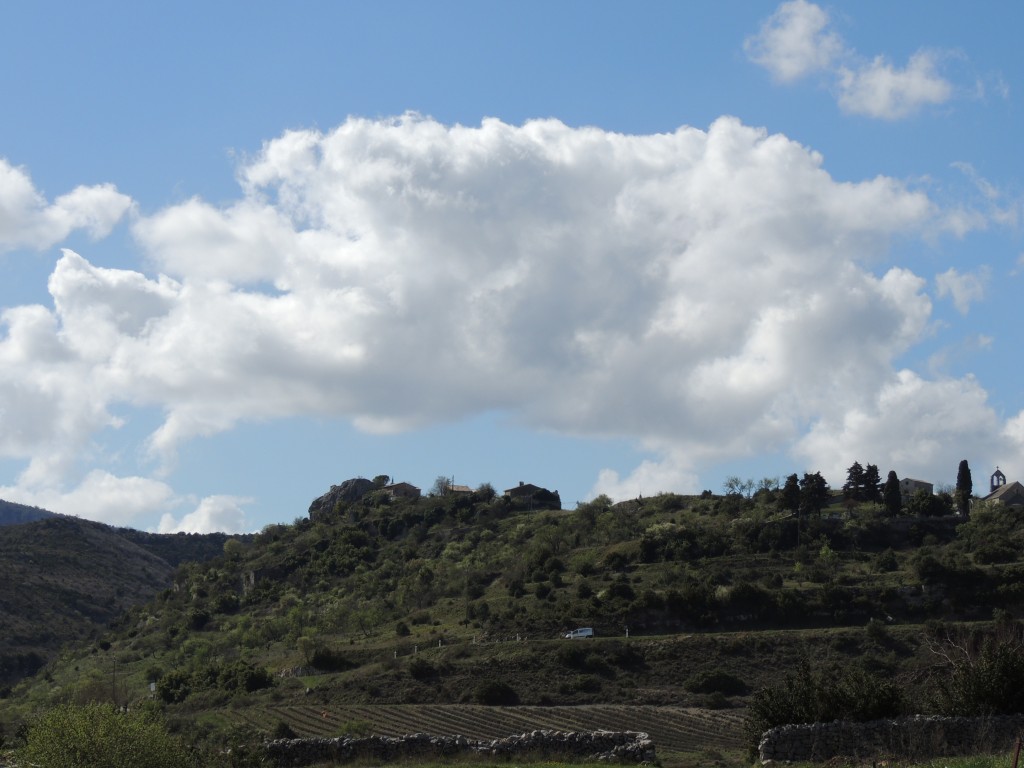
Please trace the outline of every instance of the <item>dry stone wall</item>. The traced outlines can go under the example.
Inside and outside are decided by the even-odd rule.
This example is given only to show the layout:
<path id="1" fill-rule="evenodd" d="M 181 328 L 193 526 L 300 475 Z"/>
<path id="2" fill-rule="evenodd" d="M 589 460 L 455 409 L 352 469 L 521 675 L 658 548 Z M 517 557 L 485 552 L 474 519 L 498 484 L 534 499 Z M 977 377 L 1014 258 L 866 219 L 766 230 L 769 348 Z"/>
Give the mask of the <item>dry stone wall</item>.
<path id="1" fill-rule="evenodd" d="M 760 761 L 823 761 L 835 758 L 897 757 L 902 758 L 923 758 L 1005 752 L 1013 748 L 1017 736 L 1024 731 L 1024 715 L 981 718 L 923 716 L 856 723 L 839 721 L 835 722 L 779 726 L 764 733 L 759 746 Z"/>
<path id="2" fill-rule="evenodd" d="M 439 758 L 461 754 L 476 754 L 489 757 L 511 758 L 516 757 L 585 759 L 625 763 L 655 762 L 656 757 L 654 743 L 645 732 L 567 732 L 540 730 L 493 740 L 472 740 L 462 736 L 435 736 L 422 734 L 394 737 L 387 736 L 285 739 L 271 741 L 266 744 L 267 755 L 277 766 L 301 766 L 325 762 L 342 763 L 352 761 L 392 762 L 406 759 Z"/>

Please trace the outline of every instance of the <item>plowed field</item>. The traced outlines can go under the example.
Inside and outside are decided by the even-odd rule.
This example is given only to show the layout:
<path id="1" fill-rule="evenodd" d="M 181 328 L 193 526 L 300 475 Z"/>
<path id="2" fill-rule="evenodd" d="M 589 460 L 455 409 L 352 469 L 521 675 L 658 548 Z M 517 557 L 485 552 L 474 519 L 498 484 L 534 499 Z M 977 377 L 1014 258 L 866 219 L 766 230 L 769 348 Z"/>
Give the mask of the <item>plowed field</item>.
<path id="1" fill-rule="evenodd" d="M 236 711 L 233 716 L 268 733 L 280 721 L 284 721 L 300 736 L 340 736 L 350 723 L 360 723 L 374 734 L 395 736 L 416 733 L 439 735 L 459 734 L 472 739 L 490 739 L 535 730 L 637 730 L 649 733 L 660 753 L 698 753 L 705 750 L 732 751 L 742 748 L 743 712 L 738 710 L 711 710 L 666 706 L 591 705 L 566 707 L 498 707 L 471 705 L 414 705 L 326 706 L 283 706 Z"/>

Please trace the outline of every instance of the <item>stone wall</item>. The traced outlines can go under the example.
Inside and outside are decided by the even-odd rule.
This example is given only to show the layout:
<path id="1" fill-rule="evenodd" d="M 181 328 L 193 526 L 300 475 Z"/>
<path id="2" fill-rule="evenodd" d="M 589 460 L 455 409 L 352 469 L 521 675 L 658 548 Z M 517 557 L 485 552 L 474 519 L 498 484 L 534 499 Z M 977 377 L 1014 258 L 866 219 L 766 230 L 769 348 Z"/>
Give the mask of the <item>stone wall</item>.
<path id="1" fill-rule="evenodd" d="M 1024 731 L 1024 715 L 981 718 L 923 716 L 858 723 L 841 722 L 787 725 L 774 728 L 764 733 L 759 746 L 759 755 L 762 761 L 825 761 L 836 757 L 860 759 L 868 757 L 926 758 L 942 756 L 1006 752 L 1012 749 L 1018 735 Z"/>
<path id="2" fill-rule="evenodd" d="M 277 766 L 302 766 L 322 762 L 346 762 L 354 760 L 380 762 L 389 762 L 406 759 L 439 758 L 459 754 L 475 754 L 491 757 L 510 758 L 514 757 L 584 759 L 626 763 L 654 762 L 656 758 L 654 745 L 647 733 L 598 731 L 592 732 L 567 732 L 540 730 L 499 739 L 478 741 L 459 736 L 434 736 L 423 734 L 396 737 L 374 736 L 362 738 L 314 738 L 273 740 L 265 745 L 268 756 Z"/>

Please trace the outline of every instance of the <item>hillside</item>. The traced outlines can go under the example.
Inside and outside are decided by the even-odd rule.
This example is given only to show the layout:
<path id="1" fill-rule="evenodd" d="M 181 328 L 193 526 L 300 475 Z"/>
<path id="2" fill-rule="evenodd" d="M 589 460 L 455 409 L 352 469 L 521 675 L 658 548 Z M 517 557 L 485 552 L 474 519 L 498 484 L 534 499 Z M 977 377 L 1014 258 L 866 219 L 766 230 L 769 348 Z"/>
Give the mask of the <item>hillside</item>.
<path id="1" fill-rule="evenodd" d="M 198 535 L 175 534 L 171 535 L 150 534 L 28 508 L 5 503 L 9 519 L 16 514 L 39 514 L 35 521 L 0 526 L 0 627 L 0 690 L 37 669 L 65 644 L 86 642 L 104 632 L 108 624 L 128 608 L 144 602 L 171 585 L 174 568 L 184 560 L 206 560 L 223 551 L 226 534 Z"/>
<path id="2" fill-rule="evenodd" d="M 109 527 L 72 517 L 54 516 L 33 522 L 0 528 L 0 623 L 5 627 L 0 642 L 0 682 L 8 682 L 37 667 L 65 643 L 85 641 L 96 636 L 103 627 L 130 606 L 143 602 L 168 585 L 173 570 L 169 564 L 113 532 Z"/>
<path id="3" fill-rule="evenodd" d="M 0 527 L 8 525 L 13 525 L 25 523 L 54 516 L 55 513 L 36 507 L 29 506 L 7 501 L 0 499 Z"/>
<path id="4" fill-rule="evenodd" d="M 148 683 L 156 683 L 156 699 L 177 728 L 192 731 L 201 719 L 206 738 L 244 728 L 265 734 L 283 723 L 297 732 L 320 733 L 307 719 L 312 710 L 336 731 L 366 727 L 348 717 L 346 707 L 441 706 L 454 717 L 471 705 L 547 707 L 571 721 L 570 707 L 599 706 L 743 709 L 751 694 L 807 659 L 899 680 L 923 710 L 934 657 L 928 646 L 955 622 L 983 625 L 1024 610 L 1023 511 L 978 506 L 970 521 L 957 517 L 889 517 L 875 504 L 834 505 L 821 517 L 781 512 L 774 495 L 685 497 L 669 494 L 613 505 L 605 497 L 569 510 L 532 511 L 483 487 L 473 494 L 393 500 L 380 490 L 315 508 L 310 519 L 269 527 L 248 541 L 229 541 L 209 563 L 185 563 L 174 573 L 173 586 L 121 616 L 101 643 L 66 655 L 40 678 L 24 682 L 0 707 L 0 722 L 13 726 L 30 711 L 58 700 L 114 696 L 120 704 L 148 696 Z M 595 628 L 594 640 L 560 641 L 561 633 L 581 625 Z"/>

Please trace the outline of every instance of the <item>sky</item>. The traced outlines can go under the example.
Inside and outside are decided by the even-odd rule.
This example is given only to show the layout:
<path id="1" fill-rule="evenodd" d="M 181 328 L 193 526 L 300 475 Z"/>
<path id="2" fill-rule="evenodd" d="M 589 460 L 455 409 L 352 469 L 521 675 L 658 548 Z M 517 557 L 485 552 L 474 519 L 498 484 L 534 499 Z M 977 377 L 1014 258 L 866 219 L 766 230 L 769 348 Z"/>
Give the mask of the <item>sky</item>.
<path id="1" fill-rule="evenodd" d="M 558 491 L 567 509 L 604 492 L 616 500 L 663 492 L 721 491 L 727 477 L 758 480 L 819 471 L 837 488 L 854 462 L 949 486 L 965 457 L 982 494 L 997 464 L 1010 480 L 1024 479 L 1024 347 L 1019 298 L 1024 292 L 1023 82 L 1024 4 L 1003 0 L 967 5 L 942 0 L 846 3 L 533 1 L 502 2 L 76 3 L 0 3 L 0 498 L 108 523 L 161 532 L 251 531 L 304 516 L 311 501 L 344 479 L 385 474 L 428 490 L 438 477 L 505 490 L 523 481 Z"/>

